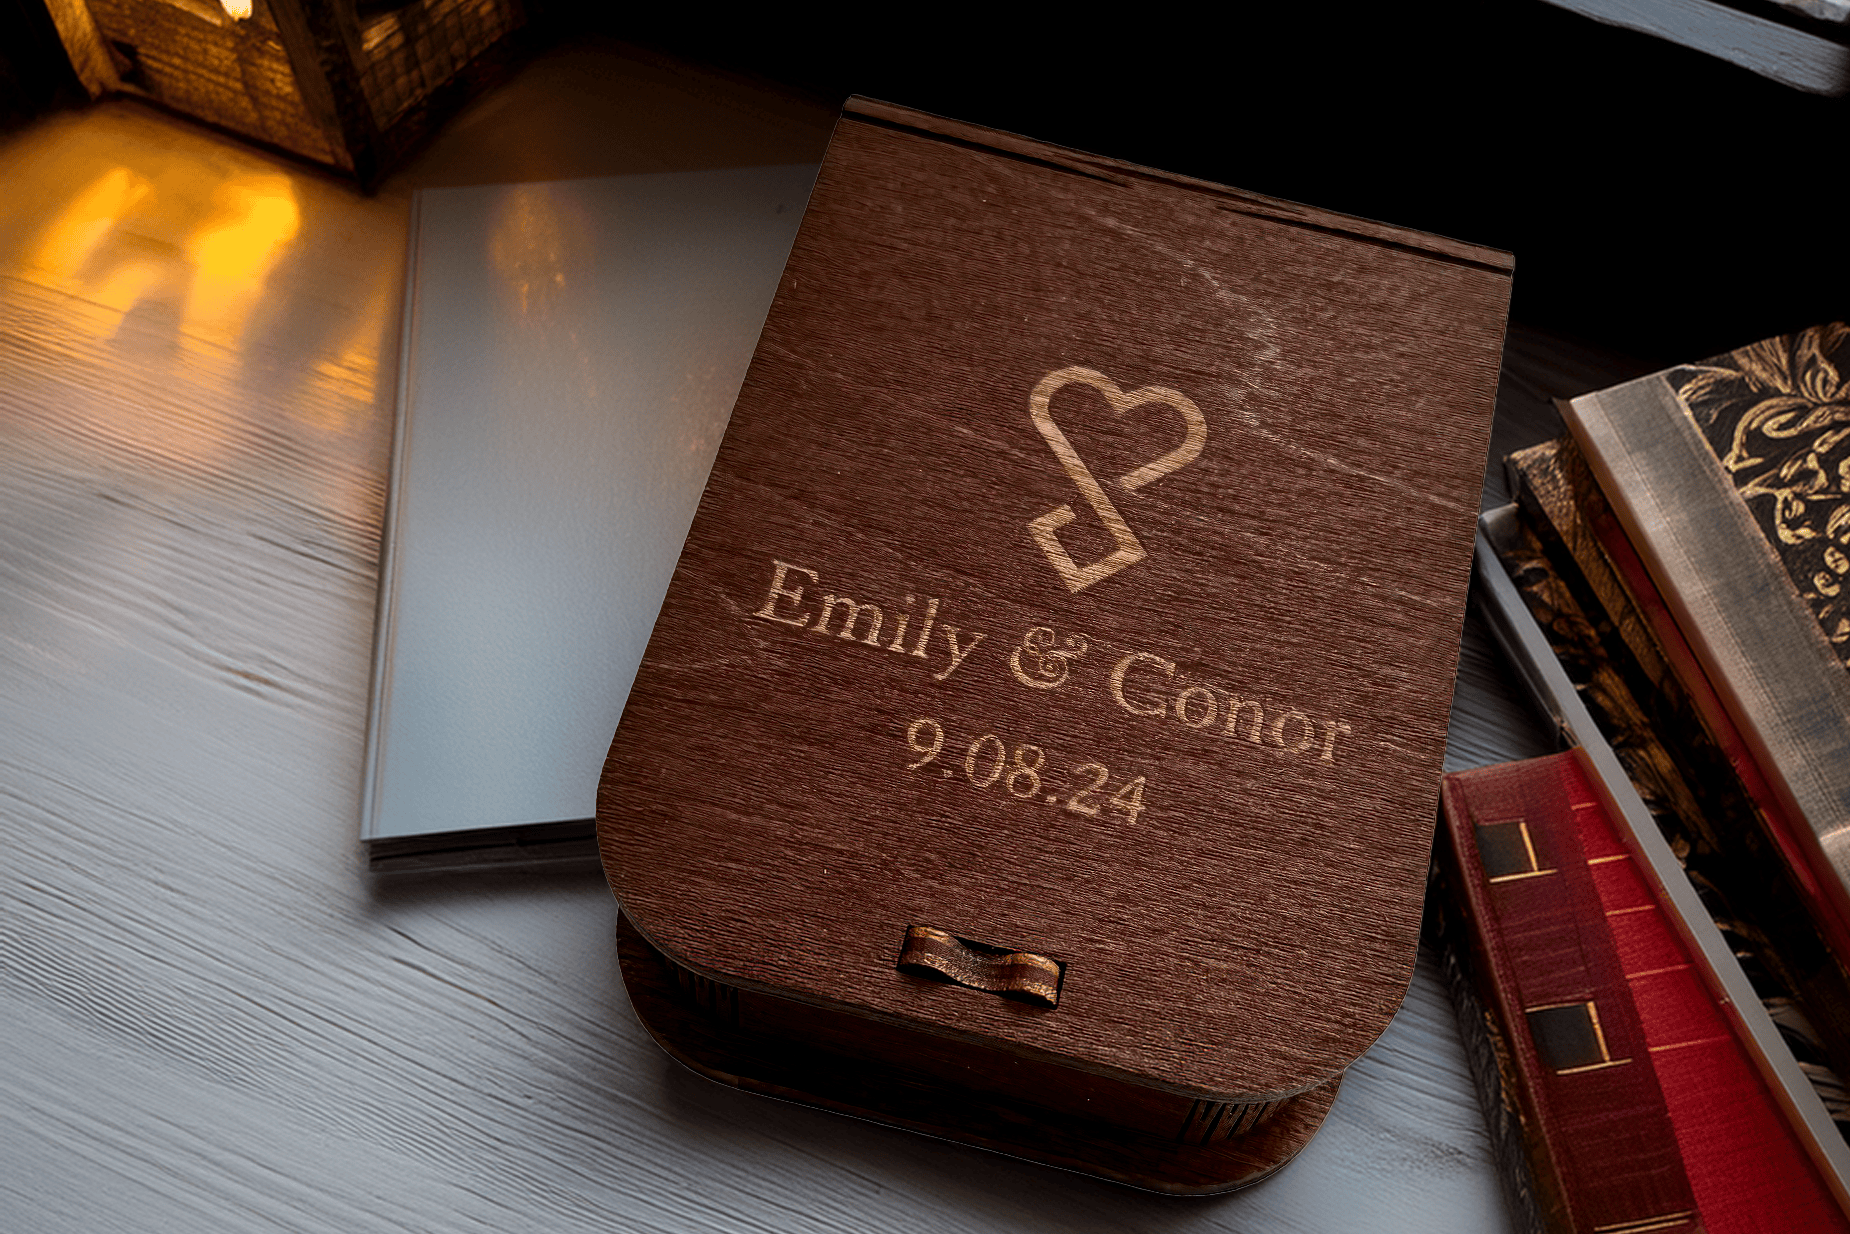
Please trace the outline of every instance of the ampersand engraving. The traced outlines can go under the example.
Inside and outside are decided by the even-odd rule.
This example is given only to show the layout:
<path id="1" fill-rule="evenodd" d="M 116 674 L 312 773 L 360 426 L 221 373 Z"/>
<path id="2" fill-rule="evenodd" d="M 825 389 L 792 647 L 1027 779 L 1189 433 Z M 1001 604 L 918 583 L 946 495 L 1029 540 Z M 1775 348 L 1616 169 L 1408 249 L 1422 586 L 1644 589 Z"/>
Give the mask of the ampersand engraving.
<path id="1" fill-rule="evenodd" d="M 1092 369 L 1075 366 L 1051 372 L 1036 384 L 1030 396 L 1031 419 L 1065 470 L 1117 545 L 1111 553 L 1081 568 L 1057 539 L 1057 532 L 1077 518 L 1071 504 L 1064 504 L 1028 522 L 1029 533 L 1072 592 L 1076 592 L 1144 559 L 1147 552 L 1107 494 L 1053 420 L 1048 406 L 1054 394 L 1069 383 L 1084 383 L 1100 391 L 1116 416 L 1145 403 L 1160 402 L 1175 408 L 1185 423 L 1183 443 L 1162 456 L 1115 479 L 1116 486 L 1130 493 L 1186 465 L 1199 456 L 1206 442 L 1206 419 L 1193 401 L 1174 389 L 1148 386 L 1126 393 L 1111 379 Z"/>
<path id="2" fill-rule="evenodd" d="M 1070 660 L 1085 656 L 1088 646 L 1084 635 L 1067 635 L 1061 647 L 1055 647 L 1056 635 L 1051 627 L 1036 626 L 1026 633 L 1021 644 L 1010 653 L 1009 666 L 1016 680 L 1031 688 L 1045 690 L 1059 687 L 1066 682 Z"/>

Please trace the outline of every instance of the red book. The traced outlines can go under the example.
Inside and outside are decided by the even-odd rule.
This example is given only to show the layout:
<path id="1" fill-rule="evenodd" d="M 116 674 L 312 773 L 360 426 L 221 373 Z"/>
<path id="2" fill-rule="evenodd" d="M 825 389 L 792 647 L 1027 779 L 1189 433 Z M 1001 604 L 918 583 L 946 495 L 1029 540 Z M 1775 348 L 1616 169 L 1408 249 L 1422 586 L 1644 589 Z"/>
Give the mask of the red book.
<path id="1" fill-rule="evenodd" d="M 1578 751 L 1446 776 L 1440 846 L 1441 876 L 1456 918 L 1450 940 L 1465 969 L 1498 1056 L 1502 1111 L 1512 1115 L 1528 1177 L 1516 1182 L 1534 1226 L 1546 1230 L 1638 1234 L 1648 1231 L 1840 1231 L 1850 1226 L 1728 1015 L 1715 1003 L 1708 974 L 1676 923 L 1673 907 L 1633 857 L 1622 828 Z"/>

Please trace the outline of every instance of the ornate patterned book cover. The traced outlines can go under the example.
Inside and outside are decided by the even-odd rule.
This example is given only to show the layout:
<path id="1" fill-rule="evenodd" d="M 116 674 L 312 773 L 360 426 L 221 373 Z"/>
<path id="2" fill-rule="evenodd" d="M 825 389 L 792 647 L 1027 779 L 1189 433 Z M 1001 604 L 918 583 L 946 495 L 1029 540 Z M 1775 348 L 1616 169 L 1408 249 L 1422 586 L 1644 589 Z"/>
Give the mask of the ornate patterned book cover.
<path id="1" fill-rule="evenodd" d="M 1850 670 L 1850 326 L 1834 323 L 1749 345 L 1699 364 L 1671 369 L 1666 377 L 1713 453 L 1841 662 Z"/>
<path id="2" fill-rule="evenodd" d="M 1563 414 L 1608 505 L 1774 797 L 1778 813 L 1794 821 L 1787 846 L 1797 880 L 1814 884 L 1837 920 L 1850 919 L 1850 671 L 1850 610 L 1845 603 L 1850 571 L 1850 396 L 1843 367 L 1850 359 L 1850 330 L 1836 323 L 1757 343 L 1703 363 L 1679 367 L 1562 403 Z"/>

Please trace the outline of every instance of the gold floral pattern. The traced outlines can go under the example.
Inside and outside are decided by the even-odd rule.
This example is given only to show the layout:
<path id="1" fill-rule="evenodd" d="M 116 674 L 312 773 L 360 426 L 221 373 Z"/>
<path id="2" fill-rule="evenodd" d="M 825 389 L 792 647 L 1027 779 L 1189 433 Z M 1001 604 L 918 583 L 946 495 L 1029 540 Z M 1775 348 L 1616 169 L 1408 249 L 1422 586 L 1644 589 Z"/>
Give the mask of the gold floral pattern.
<path id="1" fill-rule="evenodd" d="M 1749 345 L 1706 362 L 1670 370 L 1670 381 L 1846 667 L 1850 667 L 1850 378 L 1850 326 L 1835 323 Z"/>

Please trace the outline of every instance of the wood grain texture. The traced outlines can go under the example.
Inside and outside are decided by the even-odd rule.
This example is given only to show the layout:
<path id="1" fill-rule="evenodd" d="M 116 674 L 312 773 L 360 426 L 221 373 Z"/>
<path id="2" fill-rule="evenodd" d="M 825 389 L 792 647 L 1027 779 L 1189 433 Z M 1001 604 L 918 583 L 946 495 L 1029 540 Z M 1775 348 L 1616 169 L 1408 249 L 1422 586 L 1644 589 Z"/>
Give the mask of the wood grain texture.
<path id="1" fill-rule="evenodd" d="M 1498 1231 L 1508 1228 L 1449 1006 L 1425 958 L 1398 1017 L 1347 1075 L 1323 1129 L 1292 1165 L 1262 1186 L 1219 1200 L 1182 1203 L 712 1085 L 667 1059 L 636 1021 L 620 988 L 612 897 L 596 871 L 376 879 L 367 874 L 357 832 L 374 552 L 390 419 L 388 331 L 347 353 L 365 322 L 367 275 L 399 270 L 403 195 L 370 204 L 181 123 L 105 105 L 8 137 L 0 147 L 5 324 L 0 342 L 0 999 L 0 1228 L 48 1233 L 241 1234 L 268 1228 L 335 1234 L 497 1230 L 965 1234 L 971 1231 L 1164 1234 Z M 589 48 L 551 59 L 442 136 L 419 172 L 451 183 L 782 162 L 819 155 L 829 118 L 804 129 L 787 103 L 623 49 Z M 110 280 L 56 295 L 17 264 L 51 220 L 116 167 L 149 176 L 180 232 L 130 234 L 120 255 L 184 260 L 184 230 L 210 214 L 215 176 L 283 175 L 297 194 L 303 249 L 287 248 L 264 285 L 256 330 L 215 369 L 153 368 L 134 324 L 112 342 L 94 328 L 184 311 L 173 292 L 138 310 L 103 303 Z M 1487 684 L 1461 687 L 1454 759 L 1509 757 L 1535 738 L 1479 650 Z M 245 443 L 223 467 L 185 463 L 183 447 L 209 439 Z"/>
<path id="2" fill-rule="evenodd" d="M 840 123 L 612 750 L 598 802 L 606 868 L 631 919 L 674 963 L 728 984 L 952 1033 L 1209 1103 L 1274 1100 L 1324 1085 L 1376 1037 L 1404 990 L 1413 953 L 1508 277 L 1503 255 L 1225 190 L 874 104 L 852 104 Z M 1046 1014 L 900 978 L 889 941 L 918 923 L 1047 955 L 1064 968 L 1060 1007 Z M 1389 555 L 1356 524 L 1392 529 Z M 804 939 L 802 947 L 740 945 L 763 937 Z"/>
<path id="3" fill-rule="evenodd" d="M 625 984 L 640 1019 L 667 1053 L 703 1076 L 740 1089 L 861 1117 L 1154 1191 L 1179 1195 L 1221 1194 L 1260 1182 L 1284 1167 L 1311 1139 L 1337 1095 L 1340 1077 L 1294 1098 L 1242 1105 L 1191 1101 L 1145 1087 L 1091 1076 L 999 1051 L 700 979 L 664 959 L 625 918 L 618 926 Z"/>

